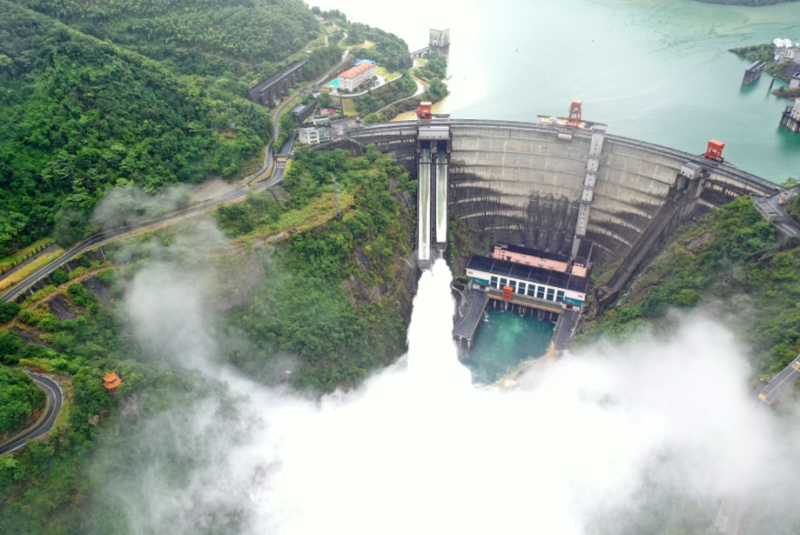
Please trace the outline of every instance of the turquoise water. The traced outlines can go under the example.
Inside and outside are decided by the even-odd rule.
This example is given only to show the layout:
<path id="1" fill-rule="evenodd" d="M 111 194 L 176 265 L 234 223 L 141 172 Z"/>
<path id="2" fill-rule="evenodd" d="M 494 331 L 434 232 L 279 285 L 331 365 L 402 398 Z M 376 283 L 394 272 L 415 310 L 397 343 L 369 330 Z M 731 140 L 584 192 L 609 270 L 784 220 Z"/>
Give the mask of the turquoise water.
<path id="1" fill-rule="evenodd" d="M 463 357 L 463 362 L 472 372 L 473 383 L 483 385 L 492 383 L 517 368 L 520 362 L 539 358 L 545 354 L 551 340 L 554 326 L 552 323 L 538 321 L 532 318 L 522 317 L 512 313 L 495 310 L 488 310 L 488 322 L 484 322 L 480 325 L 471 351 Z"/>
<path id="2" fill-rule="evenodd" d="M 429 28 L 451 28 L 450 81 L 451 94 L 437 110 L 461 118 L 535 121 L 538 114 L 564 116 L 572 99 L 583 99 L 584 118 L 609 124 L 609 133 L 632 137 L 698 154 L 704 152 L 708 139 L 716 138 L 726 142 L 725 157 L 741 168 L 777 182 L 800 174 L 800 135 L 778 127 L 781 113 L 790 102 L 768 94 L 769 75 L 747 89 L 740 86 L 747 62 L 726 50 L 742 45 L 768 43 L 778 36 L 800 42 L 800 2 L 755 8 L 706 4 L 682 0 L 469 0 L 430 2 L 410 0 L 391 10 L 384 3 L 359 0 L 319 0 L 313 3 L 324 9 L 339 8 L 354 20 L 375 25 L 403 37 L 413 50 L 427 44 Z"/>

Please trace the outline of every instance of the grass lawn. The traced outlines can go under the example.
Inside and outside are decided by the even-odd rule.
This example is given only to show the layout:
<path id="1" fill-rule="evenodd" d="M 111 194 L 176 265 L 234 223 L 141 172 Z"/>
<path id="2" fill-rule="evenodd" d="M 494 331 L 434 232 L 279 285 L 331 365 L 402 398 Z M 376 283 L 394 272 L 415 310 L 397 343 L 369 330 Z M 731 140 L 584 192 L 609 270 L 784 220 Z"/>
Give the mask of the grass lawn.
<path id="1" fill-rule="evenodd" d="M 326 191 L 302 208 L 287 211 L 281 215 L 278 221 L 261 225 L 254 231 L 235 240 L 233 245 L 240 246 L 250 243 L 270 243 L 289 231 L 304 232 L 326 223 L 335 217 L 335 196 L 333 191 Z M 346 192 L 339 192 L 339 208 L 343 212 L 354 205 L 354 196 Z"/>
<path id="2" fill-rule="evenodd" d="M 61 247 L 57 247 L 55 250 L 43 255 L 11 275 L 0 281 L 0 290 L 3 290 L 22 280 L 30 274 L 43 266 L 51 262 L 62 255 L 64 251 Z"/>
<path id="3" fill-rule="evenodd" d="M 390 72 L 384 67 L 378 66 L 375 71 L 377 75 L 381 76 L 387 80 L 387 81 L 391 81 L 397 79 L 403 75 L 400 73 L 394 72 Z"/>
<path id="4" fill-rule="evenodd" d="M 12 267 L 17 263 L 24 261 L 28 256 L 41 249 L 45 248 L 54 243 L 54 241 L 50 238 L 44 238 L 23 249 L 18 251 L 7 257 L 0 260 L 0 273 L 7 269 Z"/>
<path id="5" fill-rule="evenodd" d="M 342 103 L 343 113 L 345 117 L 354 117 L 358 115 L 358 113 L 355 109 L 354 103 L 354 99 L 350 98 L 342 98 Z"/>
<path id="6" fill-rule="evenodd" d="M 350 45 L 345 48 L 349 49 L 357 48 L 368 49 L 374 47 L 374 42 L 368 41 L 366 41 L 363 43 L 352 45 Z"/>

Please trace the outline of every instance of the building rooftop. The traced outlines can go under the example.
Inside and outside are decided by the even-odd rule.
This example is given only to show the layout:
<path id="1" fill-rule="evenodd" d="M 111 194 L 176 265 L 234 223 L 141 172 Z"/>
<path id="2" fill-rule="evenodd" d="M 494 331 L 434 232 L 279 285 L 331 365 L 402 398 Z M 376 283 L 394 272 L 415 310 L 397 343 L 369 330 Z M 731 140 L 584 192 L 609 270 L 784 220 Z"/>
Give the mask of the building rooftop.
<path id="1" fill-rule="evenodd" d="M 356 64 L 339 75 L 339 78 L 353 78 L 371 68 L 375 66 L 373 62 L 365 62 L 369 60 L 362 60 Z"/>
<path id="2" fill-rule="evenodd" d="M 120 377 L 115 373 L 109 373 L 103 378 L 104 383 L 104 387 L 108 390 L 112 390 L 116 388 L 120 385 L 122 381 Z"/>
<path id="3" fill-rule="evenodd" d="M 515 253 L 563 262 L 570 262 L 570 256 L 557 253 L 546 252 L 546 251 L 520 246 L 498 243 L 495 247 Z"/>
<path id="4" fill-rule="evenodd" d="M 587 293 L 590 279 L 556 271 L 489 258 L 473 254 L 466 269 L 486 272 L 500 276 L 546 285 L 562 288 L 578 292 Z"/>
<path id="5" fill-rule="evenodd" d="M 301 103 L 295 106 L 291 109 L 291 113 L 295 114 L 299 114 L 306 110 L 309 105 Z"/>

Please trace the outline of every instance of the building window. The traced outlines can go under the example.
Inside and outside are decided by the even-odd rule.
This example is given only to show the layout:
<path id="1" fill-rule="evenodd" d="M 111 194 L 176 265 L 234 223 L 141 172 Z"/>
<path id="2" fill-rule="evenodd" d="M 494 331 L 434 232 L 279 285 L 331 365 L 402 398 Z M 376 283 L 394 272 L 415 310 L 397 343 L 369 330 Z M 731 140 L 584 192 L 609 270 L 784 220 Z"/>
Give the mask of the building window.
<path id="1" fill-rule="evenodd" d="M 510 280 L 509 285 L 512 289 L 512 291 L 516 291 L 517 282 L 515 281 L 511 281 Z"/>
<path id="2" fill-rule="evenodd" d="M 526 283 L 524 283 L 520 282 L 519 285 L 518 289 L 518 293 L 522 294 L 524 295 L 526 291 Z"/>
<path id="3" fill-rule="evenodd" d="M 500 286 L 503 287 L 507 286 L 508 284 L 508 280 L 504 278 L 501 278 L 500 281 Z"/>
<path id="4" fill-rule="evenodd" d="M 494 288 L 498 288 L 498 277 L 494 276 L 492 276 L 491 279 L 491 286 Z"/>
<path id="5" fill-rule="evenodd" d="M 556 297 L 556 301 L 558 302 L 562 302 L 564 301 L 565 293 L 564 291 L 558 291 Z"/>
<path id="6" fill-rule="evenodd" d="M 556 291 L 552 288 L 548 288 L 547 291 L 547 298 L 545 299 L 552 301 L 554 300 L 555 292 Z"/>
<path id="7" fill-rule="evenodd" d="M 537 297 L 540 299 L 544 299 L 545 297 L 545 287 L 541 286 L 539 286 L 537 292 Z"/>
<path id="8" fill-rule="evenodd" d="M 535 298 L 536 286 L 532 284 L 529 284 L 527 290 L 527 295 Z"/>

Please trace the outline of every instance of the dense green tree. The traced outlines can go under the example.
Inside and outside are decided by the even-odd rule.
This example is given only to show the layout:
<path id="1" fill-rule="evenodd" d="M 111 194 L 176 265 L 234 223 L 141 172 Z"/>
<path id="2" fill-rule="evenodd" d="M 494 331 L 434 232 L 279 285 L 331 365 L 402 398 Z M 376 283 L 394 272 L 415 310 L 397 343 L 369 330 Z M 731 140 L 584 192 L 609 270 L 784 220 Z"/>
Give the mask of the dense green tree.
<path id="1" fill-rule="evenodd" d="M 106 41 L 100 41 L 6 0 L 0 0 L 0 52 L 12 60 L 12 66 L 0 69 L 0 117 L 0 191 L 0 257 L 54 230 L 61 245 L 72 244 L 92 229 L 86 226 L 87 216 L 111 186 L 136 185 L 150 192 L 176 182 L 198 182 L 209 176 L 234 177 L 252 160 L 258 160 L 271 133 L 271 120 L 266 110 L 246 100 L 246 86 L 228 77 L 176 76 L 168 67 Z M 74 22 L 86 18 L 109 22 L 135 8 L 162 17 L 165 6 L 158 3 L 78 3 L 28 2 L 36 8 Z"/>
<path id="2" fill-rule="evenodd" d="M 5 323 L 11 320 L 20 310 L 20 306 L 16 303 L 12 302 L 6 303 L 0 302 L 0 324 Z"/>
<path id="3" fill-rule="evenodd" d="M 18 355 L 20 349 L 22 345 L 22 340 L 13 332 L 3 330 L 5 331 L 0 331 L 0 363 L 8 365 L 12 365 L 17 363 L 19 358 Z"/>
<path id="4" fill-rule="evenodd" d="M 0 435 L 19 430 L 28 424 L 35 411 L 42 409 L 45 403 L 45 393 L 37 387 L 33 381 L 23 373 L 0 365 Z"/>

